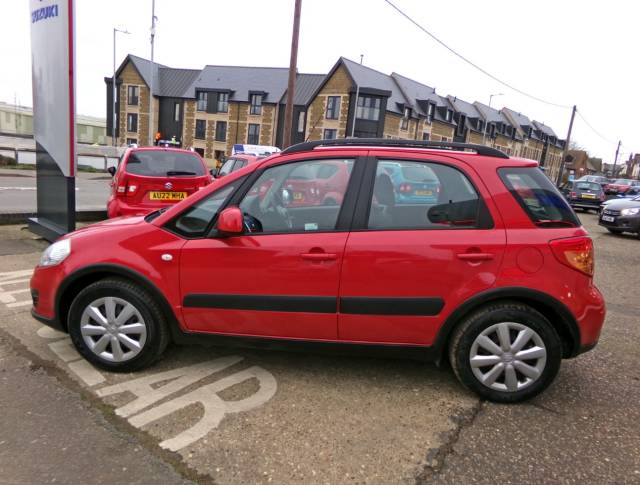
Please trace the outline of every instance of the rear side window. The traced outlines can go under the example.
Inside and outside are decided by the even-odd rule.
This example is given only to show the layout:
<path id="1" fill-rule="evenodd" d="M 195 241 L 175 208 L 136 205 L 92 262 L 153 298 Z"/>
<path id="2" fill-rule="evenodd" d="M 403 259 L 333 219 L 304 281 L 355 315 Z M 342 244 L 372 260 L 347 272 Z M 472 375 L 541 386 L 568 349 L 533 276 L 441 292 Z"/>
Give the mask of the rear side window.
<path id="1" fill-rule="evenodd" d="M 530 218 L 534 224 L 540 227 L 580 227 L 580 222 L 564 198 L 549 179 L 538 168 L 530 167 L 521 168 L 503 168 L 498 170 L 500 177 L 513 196 Z"/>
<path id="2" fill-rule="evenodd" d="M 205 175 L 205 169 L 201 160 L 195 155 L 188 153 L 178 152 L 172 151 L 151 150 L 147 151 L 133 151 L 128 158 L 125 169 L 127 173 L 138 175 L 155 177 L 178 176 L 201 176 Z"/>
<path id="3" fill-rule="evenodd" d="M 367 228 L 376 230 L 468 229 L 489 228 L 494 226 L 484 202 L 471 183 L 463 173 L 455 168 L 437 163 L 394 160 L 379 160 L 377 167 L 370 207 Z"/>

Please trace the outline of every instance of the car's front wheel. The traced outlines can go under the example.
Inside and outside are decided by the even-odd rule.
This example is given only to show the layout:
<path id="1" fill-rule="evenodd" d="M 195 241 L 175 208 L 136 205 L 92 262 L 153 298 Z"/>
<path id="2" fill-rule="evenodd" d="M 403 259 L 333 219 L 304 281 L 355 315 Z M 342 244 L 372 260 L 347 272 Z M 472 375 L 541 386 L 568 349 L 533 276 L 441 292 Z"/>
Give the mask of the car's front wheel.
<path id="1" fill-rule="evenodd" d="M 562 348 L 560 339 L 555 329 L 545 317 L 531 307 L 517 303 L 506 302 L 490 305 L 474 313 L 461 322 L 454 332 L 449 347 L 449 356 L 452 367 L 459 380 L 467 387 L 488 400 L 505 403 L 519 402 L 530 398 L 546 389 L 554 379 L 558 371 L 562 357 Z"/>
<path id="2" fill-rule="evenodd" d="M 79 353 L 94 365 L 111 371 L 122 372 L 129 372 L 146 367 L 159 358 L 169 342 L 169 336 L 165 319 L 161 310 L 151 295 L 133 282 L 116 278 L 108 278 L 93 283 L 85 288 L 76 296 L 69 311 L 68 328 L 72 340 Z"/>

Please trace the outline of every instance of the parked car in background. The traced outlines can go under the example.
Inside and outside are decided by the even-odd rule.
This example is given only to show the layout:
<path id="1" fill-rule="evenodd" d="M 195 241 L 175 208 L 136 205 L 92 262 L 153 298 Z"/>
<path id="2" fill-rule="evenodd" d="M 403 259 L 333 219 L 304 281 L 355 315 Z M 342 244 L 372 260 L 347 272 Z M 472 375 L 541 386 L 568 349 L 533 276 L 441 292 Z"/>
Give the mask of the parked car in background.
<path id="1" fill-rule="evenodd" d="M 448 360 L 460 382 L 486 399 L 514 403 L 541 393 L 555 378 L 563 358 L 571 358 L 596 346 L 605 317 L 604 299 L 593 282 L 594 261 L 593 242 L 569 205 L 534 161 L 513 158 L 491 147 L 381 139 L 346 139 L 302 143 L 217 180 L 203 190 L 169 208 L 140 217 L 106 221 L 63 236 L 44 252 L 31 280 L 32 313 L 38 320 L 70 334 L 74 347 L 92 364 L 111 371 L 128 372 L 148 367 L 161 356 L 170 341 L 188 342 L 194 339 L 264 346 L 301 345 L 366 349 L 435 361 Z M 422 174 L 425 168 L 439 185 L 438 199 L 417 198 L 405 203 L 396 199 L 394 183 L 384 168 L 389 162 Z M 284 197 L 295 179 L 315 188 L 329 180 L 336 204 L 317 205 L 317 199 Z"/>
<path id="2" fill-rule="evenodd" d="M 205 163 L 198 153 L 186 150 L 155 147 L 132 148 L 125 151 L 118 166 L 108 168 L 113 178 L 111 184 L 111 193 L 107 202 L 107 214 L 109 218 L 128 215 L 143 215 L 149 212 L 178 202 L 208 185 L 212 180 Z"/>
<path id="3" fill-rule="evenodd" d="M 636 233 L 640 238 L 640 195 L 632 198 L 624 198 L 610 201 L 602 210 L 599 219 L 599 224 L 607 229 L 610 233 L 618 234 L 625 232 Z"/>
<path id="4" fill-rule="evenodd" d="M 604 176 L 596 175 L 584 175 L 575 181 L 594 182 L 599 184 L 603 187 L 602 188 L 606 190 L 607 187 L 611 180 Z"/>
<path id="5" fill-rule="evenodd" d="M 624 194 L 630 187 L 635 186 L 639 186 L 640 182 L 635 180 L 627 179 L 616 179 L 608 184 L 606 190 L 606 194 Z"/>
<path id="6" fill-rule="evenodd" d="M 440 190 L 440 186 L 437 178 L 432 170 L 425 166 L 407 166 L 400 163 L 392 162 L 382 162 L 379 167 L 379 173 L 387 173 L 391 178 L 395 191 L 396 203 L 408 203 L 437 202 Z"/>
<path id="7" fill-rule="evenodd" d="M 243 155 L 235 155 L 228 158 L 220 168 L 215 175 L 215 178 L 219 178 L 227 175 L 244 167 L 248 165 L 256 162 L 266 157 L 267 156 L 259 156 L 247 154 Z"/>
<path id="8" fill-rule="evenodd" d="M 606 197 L 604 190 L 600 184 L 596 182 L 590 182 L 578 180 L 570 184 L 562 191 L 572 207 L 588 210 L 591 209 L 598 211 L 600 209 L 600 205 L 605 201 Z"/>

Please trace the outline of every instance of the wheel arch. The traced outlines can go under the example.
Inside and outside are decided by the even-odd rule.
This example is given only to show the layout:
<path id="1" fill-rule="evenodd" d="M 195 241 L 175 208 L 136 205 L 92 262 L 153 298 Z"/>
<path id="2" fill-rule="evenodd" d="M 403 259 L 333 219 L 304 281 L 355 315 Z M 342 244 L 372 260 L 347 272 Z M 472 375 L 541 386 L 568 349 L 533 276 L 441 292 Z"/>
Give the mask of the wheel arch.
<path id="1" fill-rule="evenodd" d="M 568 308 L 560 301 L 546 293 L 528 288 L 518 287 L 505 287 L 503 288 L 495 288 L 478 294 L 466 301 L 447 318 L 438 333 L 435 344 L 439 362 L 445 355 L 453 332 L 458 324 L 463 321 L 465 317 L 485 306 L 503 301 L 515 302 L 527 305 L 540 312 L 554 327 L 562 340 L 563 358 L 569 358 L 574 357 L 580 353 L 580 333 L 576 319 Z"/>
<path id="2" fill-rule="evenodd" d="M 56 294 L 55 305 L 55 315 L 64 331 L 68 332 L 68 315 L 72 302 L 81 290 L 90 284 L 109 277 L 117 277 L 135 282 L 151 294 L 159 305 L 167 318 L 172 337 L 179 328 L 179 324 L 174 311 L 165 297 L 155 284 L 145 276 L 129 268 L 115 264 L 99 264 L 85 267 L 78 270 L 66 277 L 61 284 Z"/>

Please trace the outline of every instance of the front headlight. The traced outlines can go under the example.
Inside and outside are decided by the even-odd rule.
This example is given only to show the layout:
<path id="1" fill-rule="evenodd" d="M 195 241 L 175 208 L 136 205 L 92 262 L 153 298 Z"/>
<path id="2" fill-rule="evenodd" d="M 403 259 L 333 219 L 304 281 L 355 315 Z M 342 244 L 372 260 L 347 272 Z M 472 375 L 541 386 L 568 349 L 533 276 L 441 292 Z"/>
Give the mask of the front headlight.
<path id="1" fill-rule="evenodd" d="M 621 210 L 621 215 L 625 216 L 634 215 L 640 213 L 640 208 L 627 208 Z"/>
<path id="2" fill-rule="evenodd" d="M 44 252 L 41 257 L 39 265 L 42 266 L 50 266 L 58 264 L 68 257 L 71 251 L 71 243 L 70 239 L 64 239 L 53 244 L 48 247 Z"/>

